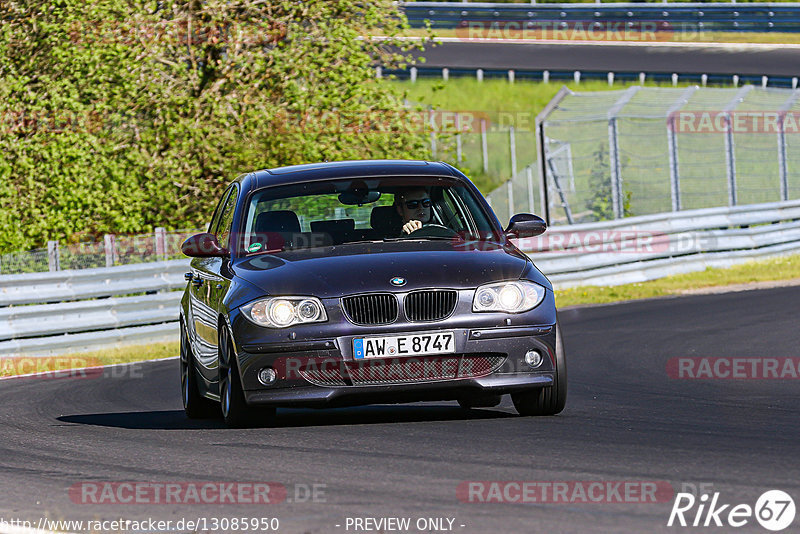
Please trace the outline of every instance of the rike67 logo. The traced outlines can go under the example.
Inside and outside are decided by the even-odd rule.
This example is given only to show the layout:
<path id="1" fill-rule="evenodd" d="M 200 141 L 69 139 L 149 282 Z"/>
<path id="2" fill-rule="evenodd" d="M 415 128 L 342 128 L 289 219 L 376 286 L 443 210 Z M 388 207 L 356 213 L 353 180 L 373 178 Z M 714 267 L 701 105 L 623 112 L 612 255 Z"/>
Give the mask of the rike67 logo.
<path id="1" fill-rule="evenodd" d="M 764 528 L 773 531 L 782 531 L 791 525 L 794 520 L 796 511 L 795 504 L 791 496 L 780 490 L 769 490 L 762 494 L 757 500 L 754 507 L 747 504 L 738 504 L 734 505 L 721 502 L 719 492 L 714 492 L 712 497 L 705 493 L 698 498 L 690 493 L 677 493 L 668 521 L 666 526 L 699 527 L 722 526 L 737 528 L 750 524 L 753 519 Z"/>

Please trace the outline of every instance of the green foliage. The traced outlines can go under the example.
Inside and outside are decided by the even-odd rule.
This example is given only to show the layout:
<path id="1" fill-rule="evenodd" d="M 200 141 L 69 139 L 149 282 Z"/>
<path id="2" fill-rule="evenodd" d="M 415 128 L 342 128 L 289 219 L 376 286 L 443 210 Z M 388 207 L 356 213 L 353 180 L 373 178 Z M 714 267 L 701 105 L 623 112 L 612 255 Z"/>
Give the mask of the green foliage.
<path id="1" fill-rule="evenodd" d="M 0 3 L 0 173 L 0 252 L 42 246 L 47 239 L 75 242 L 104 233 L 136 233 L 158 227 L 203 227 L 226 183 L 240 173 L 267 167 L 325 160 L 426 157 L 425 142 L 404 119 L 403 96 L 390 84 L 373 76 L 376 61 L 391 67 L 405 64 L 410 46 L 393 39 L 407 28 L 403 17 L 391 0 L 303 2 L 248 0 L 148 0 L 137 4 L 126 0 L 22 0 Z M 363 39 L 380 28 L 389 41 Z M 349 117 L 349 122 L 332 124 L 331 116 Z M 392 53 L 386 44 L 398 45 Z"/>
<path id="2" fill-rule="evenodd" d="M 610 166 L 607 158 L 608 152 L 604 144 L 601 144 L 593 154 L 595 164 L 590 171 L 589 184 L 591 194 L 586 204 L 587 208 L 592 211 L 596 220 L 601 221 L 614 219 L 612 187 L 611 185 Z M 623 190 L 623 217 L 632 216 L 631 203 L 632 191 Z"/>

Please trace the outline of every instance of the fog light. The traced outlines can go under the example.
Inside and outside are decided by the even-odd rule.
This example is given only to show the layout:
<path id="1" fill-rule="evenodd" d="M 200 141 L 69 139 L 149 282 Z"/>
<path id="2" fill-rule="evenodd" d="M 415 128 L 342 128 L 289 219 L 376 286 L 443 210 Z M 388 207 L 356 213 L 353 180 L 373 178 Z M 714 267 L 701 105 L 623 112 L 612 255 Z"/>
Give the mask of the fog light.
<path id="1" fill-rule="evenodd" d="M 265 386 L 270 386 L 274 384 L 277 378 L 275 370 L 269 367 L 265 367 L 260 370 L 258 374 L 258 379 L 261 384 Z"/>
<path id="2" fill-rule="evenodd" d="M 530 367 L 535 368 L 539 367 L 543 360 L 542 356 L 539 352 L 535 350 L 531 350 L 526 353 L 525 357 L 525 361 Z"/>

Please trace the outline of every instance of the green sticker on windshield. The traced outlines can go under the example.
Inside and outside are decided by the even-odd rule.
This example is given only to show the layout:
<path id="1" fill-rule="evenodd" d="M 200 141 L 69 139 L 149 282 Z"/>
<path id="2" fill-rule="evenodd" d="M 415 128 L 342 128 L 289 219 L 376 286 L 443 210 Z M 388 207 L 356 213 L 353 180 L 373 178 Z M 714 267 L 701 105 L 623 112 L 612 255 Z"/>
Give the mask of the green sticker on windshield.
<path id="1" fill-rule="evenodd" d="M 253 243 L 248 247 L 248 251 L 251 252 L 255 252 L 261 249 L 262 245 L 261 243 Z"/>

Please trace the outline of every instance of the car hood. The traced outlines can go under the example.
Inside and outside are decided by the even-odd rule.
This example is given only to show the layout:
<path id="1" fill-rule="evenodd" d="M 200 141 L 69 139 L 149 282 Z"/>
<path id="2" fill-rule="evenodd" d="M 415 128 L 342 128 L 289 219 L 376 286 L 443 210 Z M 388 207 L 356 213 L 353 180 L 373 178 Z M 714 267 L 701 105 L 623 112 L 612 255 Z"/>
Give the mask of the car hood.
<path id="1" fill-rule="evenodd" d="M 443 288 L 464 289 L 495 281 L 518 279 L 529 262 L 526 256 L 513 247 L 492 243 L 458 246 L 449 241 L 424 241 L 420 242 L 395 242 L 358 244 L 321 248 L 290 250 L 275 254 L 266 254 L 245 258 L 235 263 L 233 269 L 236 276 L 272 295 L 310 295 L 322 298 L 333 298 L 362 292 L 383 291 L 407 291 L 423 288 Z M 401 288 L 389 282 L 396 277 L 402 277 L 407 281 Z"/>

